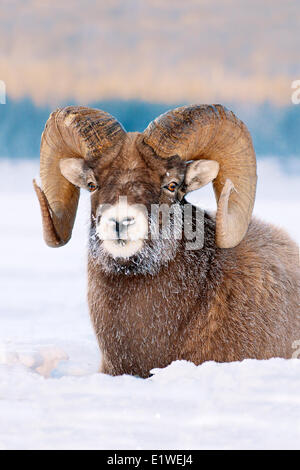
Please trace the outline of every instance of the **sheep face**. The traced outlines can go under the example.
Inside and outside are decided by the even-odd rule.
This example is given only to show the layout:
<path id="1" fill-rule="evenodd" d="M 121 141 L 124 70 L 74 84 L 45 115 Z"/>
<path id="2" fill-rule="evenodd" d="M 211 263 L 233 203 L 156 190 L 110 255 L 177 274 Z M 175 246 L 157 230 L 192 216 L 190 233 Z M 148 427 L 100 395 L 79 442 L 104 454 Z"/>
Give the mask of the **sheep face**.
<path id="1" fill-rule="evenodd" d="M 90 244 L 94 260 L 102 266 L 106 271 L 121 272 L 128 274 L 147 273 L 153 273 L 157 271 L 162 263 L 166 262 L 175 256 L 179 236 L 175 237 L 175 230 L 181 231 L 181 225 L 179 221 L 175 227 L 176 214 L 178 220 L 181 207 L 179 200 L 179 189 L 182 185 L 184 177 L 184 169 L 180 158 L 172 160 L 172 166 L 163 161 L 159 169 L 148 167 L 139 167 L 131 169 L 110 168 L 108 172 L 97 171 L 97 179 L 100 188 L 92 195 L 91 228 Z M 176 206 L 177 211 L 169 211 L 171 217 L 162 217 L 162 207 L 165 213 Z"/>
<path id="2" fill-rule="evenodd" d="M 182 200 L 186 192 L 204 185 L 216 176 L 218 169 L 216 162 L 199 161 L 188 164 L 177 155 L 164 159 L 160 158 L 147 146 L 143 143 L 138 134 L 129 134 L 122 147 L 105 156 L 92 166 L 80 159 L 67 159 L 61 162 L 61 170 L 65 177 L 74 184 L 92 190 L 91 203 L 91 217 L 90 248 L 94 261 L 108 272 L 141 273 L 155 273 L 160 267 L 174 257 L 182 235 Z"/>

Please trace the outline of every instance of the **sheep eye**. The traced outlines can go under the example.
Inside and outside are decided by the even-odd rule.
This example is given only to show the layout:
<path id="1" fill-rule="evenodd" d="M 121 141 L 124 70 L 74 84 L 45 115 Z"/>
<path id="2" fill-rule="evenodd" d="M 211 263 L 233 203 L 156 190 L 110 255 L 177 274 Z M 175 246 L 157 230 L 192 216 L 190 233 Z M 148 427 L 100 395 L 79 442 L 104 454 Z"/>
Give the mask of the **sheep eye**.
<path id="1" fill-rule="evenodd" d="M 175 182 L 172 182 L 165 186 L 166 190 L 167 188 L 170 192 L 174 192 L 176 188 L 179 185 Z"/>
<path id="2" fill-rule="evenodd" d="M 87 186 L 88 186 L 88 190 L 91 192 L 95 191 L 97 187 L 96 184 L 92 183 L 94 182 L 89 182 Z"/>

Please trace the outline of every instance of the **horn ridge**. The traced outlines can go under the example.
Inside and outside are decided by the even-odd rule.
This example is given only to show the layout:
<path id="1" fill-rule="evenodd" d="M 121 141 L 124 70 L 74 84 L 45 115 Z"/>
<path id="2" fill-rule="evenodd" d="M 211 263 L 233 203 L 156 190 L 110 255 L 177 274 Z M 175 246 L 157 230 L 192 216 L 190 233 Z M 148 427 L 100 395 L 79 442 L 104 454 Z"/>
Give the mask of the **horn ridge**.
<path id="1" fill-rule="evenodd" d="M 121 125 L 107 112 L 91 108 L 79 106 L 70 106 L 63 108 L 59 108 L 50 115 L 41 138 L 40 161 L 40 174 L 42 185 L 42 189 L 35 187 L 41 209 L 44 232 L 44 239 L 49 246 L 61 246 L 67 243 L 71 236 L 76 214 L 79 198 L 79 189 L 65 179 L 61 173 L 59 165 L 60 160 L 67 157 L 82 158 L 91 161 L 100 158 L 105 151 L 115 146 L 126 134 Z"/>
<path id="2" fill-rule="evenodd" d="M 236 117 L 234 113 L 220 104 L 213 105 L 194 105 L 179 107 L 160 116 L 150 123 L 143 133 L 145 143 L 151 147 L 159 157 L 167 158 L 177 153 L 184 160 L 210 159 L 218 162 L 220 166 L 219 173 L 213 183 L 214 190 L 218 206 L 216 218 L 216 244 L 222 248 L 230 248 L 236 246 L 243 238 L 250 222 L 255 198 L 257 177 L 256 172 L 256 159 L 251 137 L 246 125 Z M 226 184 L 227 180 L 231 181 L 232 187 L 230 183 Z"/>

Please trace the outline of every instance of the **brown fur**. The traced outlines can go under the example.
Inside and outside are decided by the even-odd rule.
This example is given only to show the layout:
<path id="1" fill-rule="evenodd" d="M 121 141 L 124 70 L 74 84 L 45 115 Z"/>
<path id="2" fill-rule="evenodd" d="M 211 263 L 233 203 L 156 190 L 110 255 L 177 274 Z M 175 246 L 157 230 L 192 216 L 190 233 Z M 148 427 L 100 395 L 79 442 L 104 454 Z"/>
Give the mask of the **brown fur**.
<path id="1" fill-rule="evenodd" d="M 246 358 L 267 359 L 273 357 L 290 358 L 293 352 L 292 342 L 300 339 L 300 274 L 298 256 L 298 248 L 283 231 L 253 219 L 245 237 L 237 247 L 229 249 L 218 249 L 215 244 L 215 218 L 205 214 L 205 246 L 199 251 L 185 251 L 184 240 L 180 241 L 172 259 L 162 265 L 156 274 L 138 273 L 106 272 L 90 250 L 88 265 L 88 300 L 92 320 L 103 357 L 101 371 L 114 375 L 125 373 L 147 377 L 153 367 L 163 367 L 177 359 L 186 359 L 198 364 L 210 360 L 222 362 L 241 360 Z M 129 202 L 149 204 L 166 202 L 170 204 L 176 201 L 176 195 L 169 195 L 162 187 L 167 171 L 182 182 L 186 165 L 176 156 L 166 160 L 159 159 L 143 144 L 137 134 L 127 136 L 123 146 L 118 153 L 92 166 L 100 188 L 92 197 L 91 236 L 93 232 L 95 214 L 99 203 L 115 203 L 119 195 L 127 195 Z"/>

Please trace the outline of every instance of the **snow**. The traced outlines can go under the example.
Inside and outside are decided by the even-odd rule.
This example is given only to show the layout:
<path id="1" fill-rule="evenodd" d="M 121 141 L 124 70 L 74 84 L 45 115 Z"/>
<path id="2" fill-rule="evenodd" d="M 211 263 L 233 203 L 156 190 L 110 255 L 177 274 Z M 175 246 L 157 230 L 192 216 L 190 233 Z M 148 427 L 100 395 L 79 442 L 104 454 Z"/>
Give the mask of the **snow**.
<path id="1" fill-rule="evenodd" d="M 128 376 L 112 377 L 97 373 L 100 361 L 100 355 L 90 321 L 86 300 L 86 270 L 85 266 L 89 203 L 88 195 L 82 195 L 76 224 L 71 242 L 65 247 L 56 250 L 46 247 L 42 239 L 40 213 L 30 180 L 38 173 L 38 161 L 13 162 L 2 160 L 0 164 L 1 183 L 0 194 L 0 343 L 0 449 L 159 449 L 300 448 L 300 361 L 277 359 L 266 361 L 247 360 L 240 363 L 220 364 L 209 362 L 197 367 L 185 361 L 177 361 L 164 369 L 155 369 L 152 377 L 146 380 Z M 300 235 L 299 200 L 300 174 L 286 174 L 275 159 L 259 161 L 259 183 L 255 214 L 269 221 L 285 227 L 297 241 Z M 205 208 L 215 208 L 211 189 L 205 188 L 189 197 Z"/>

